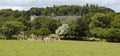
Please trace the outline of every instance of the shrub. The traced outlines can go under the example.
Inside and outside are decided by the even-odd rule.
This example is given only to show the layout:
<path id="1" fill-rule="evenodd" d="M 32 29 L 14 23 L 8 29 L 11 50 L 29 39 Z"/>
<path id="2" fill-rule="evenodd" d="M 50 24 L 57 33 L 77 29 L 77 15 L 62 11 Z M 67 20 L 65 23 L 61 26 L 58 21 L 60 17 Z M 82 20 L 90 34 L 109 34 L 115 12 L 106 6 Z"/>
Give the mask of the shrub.
<path id="1" fill-rule="evenodd" d="M 16 35 L 12 35 L 12 39 L 18 39 L 18 36 Z"/>
<path id="2" fill-rule="evenodd" d="M 8 38 L 4 35 L 0 34 L 0 39 L 6 39 Z"/>
<path id="3" fill-rule="evenodd" d="M 112 28 L 108 30 L 107 35 L 107 41 L 114 42 L 120 42 L 120 29 Z"/>
<path id="4" fill-rule="evenodd" d="M 61 37 L 56 34 L 51 34 L 47 36 L 58 38 L 59 38 Z"/>

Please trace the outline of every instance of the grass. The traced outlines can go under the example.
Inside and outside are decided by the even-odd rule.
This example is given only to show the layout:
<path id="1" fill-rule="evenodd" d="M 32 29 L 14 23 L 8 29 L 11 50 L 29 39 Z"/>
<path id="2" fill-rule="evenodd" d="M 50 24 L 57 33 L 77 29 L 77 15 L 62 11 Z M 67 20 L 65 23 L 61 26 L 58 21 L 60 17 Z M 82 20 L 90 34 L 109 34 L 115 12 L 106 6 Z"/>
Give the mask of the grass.
<path id="1" fill-rule="evenodd" d="M 52 42 L 48 42 L 32 41 L 27 41 L 11 40 L 0 40 L 0 56 L 120 56 L 120 43 L 115 43 L 99 42 L 93 42 L 77 41 L 62 41 L 64 40 L 60 41 Z"/>

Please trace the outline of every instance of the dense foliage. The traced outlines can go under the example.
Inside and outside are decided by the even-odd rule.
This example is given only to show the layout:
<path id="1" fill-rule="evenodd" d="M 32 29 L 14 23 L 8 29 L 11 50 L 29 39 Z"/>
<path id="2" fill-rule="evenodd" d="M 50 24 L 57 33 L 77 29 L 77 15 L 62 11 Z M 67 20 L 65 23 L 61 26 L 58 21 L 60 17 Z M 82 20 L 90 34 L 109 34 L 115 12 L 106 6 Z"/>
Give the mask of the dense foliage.
<path id="1" fill-rule="evenodd" d="M 59 29 L 58 33 L 62 32 L 63 30 L 63 33 L 59 34 L 65 36 L 65 38 L 72 39 L 76 39 L 85 40 L 89 37 L 93 37 L 102 39 L 106 39 L 108 41 L 112 41 L 119 42 L 120 40 L 120 14 L 115 12 L 112 9 L 96 5 L 89 5 L 87 4 L 82 6 L 78 5 L 71 5 L 55 6 L 55 5 L 52 7 L 41 8 L 33 7 L 29 10 L 25 11 L 21 11 L 9 9 L 4 9 L 0 10 L 0 39 L 14 39 L 19 38 L 16 36 L 22 35 L 27 36 L 31 36 L 31 34 L 33 34 L 37 36 L 46 36 L 50 34 L 55 34 L 55 32 L 58 28 Z M 51 18 L 47 18 L 43 16 L 53 16 L 54 13 L 54 16 L 80 16 L 79 18 L 73 19 L 72 18 L 66 19 L 61 22 L 53 19 Z M 32 15 L 36 15 L 40 17 L 35 18 L 34 20 L 30 20 L 30 16 Z M 62 27 L 63 28 L 59 27 L 63 24 L 67 24 L 68 26 L 68 28 Z M 65 35 L 64 33 L 65 31 Z"/>

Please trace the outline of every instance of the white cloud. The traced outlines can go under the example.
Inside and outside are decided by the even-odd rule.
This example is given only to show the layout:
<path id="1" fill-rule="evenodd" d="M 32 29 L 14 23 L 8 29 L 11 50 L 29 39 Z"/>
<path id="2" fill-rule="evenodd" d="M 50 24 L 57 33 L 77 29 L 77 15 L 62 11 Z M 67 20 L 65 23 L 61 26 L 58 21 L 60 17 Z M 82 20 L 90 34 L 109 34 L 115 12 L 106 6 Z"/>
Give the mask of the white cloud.
<path id="1" fill-rule="evenodd" d="M 34 6 L 35 7 L 40 7 L 53 6 L 54 4 L 57 5 L 82 5 L 87 3 L 90 4 L 99 4 L 97 5 L 108 7 L 113 9 L 117 12 L 120 12 L 120 8 L 119 10 L 120 6 L 120 0 L 0 0 L 0 9 L 5 8 L 9 8 L 22 10 L 25 9 L 29 9 L 29 8 Z"/>
<path id="2" fill-rule="evenodd" d="M 29 8 L 28 7 L 24 7 L 12 6 L 0 6 L 0 9 L 11 9 L 12 8 L 14 10 L 28 10 Z"/>
<path id="3" fill-rule="evenodd" d="M 112 5 L 113 4 L 120 3 L 119 0 L 114 0 L 116 1 L 110 0 L 106 0 L 102 3 L 107 4 L 111 4 Z"/>

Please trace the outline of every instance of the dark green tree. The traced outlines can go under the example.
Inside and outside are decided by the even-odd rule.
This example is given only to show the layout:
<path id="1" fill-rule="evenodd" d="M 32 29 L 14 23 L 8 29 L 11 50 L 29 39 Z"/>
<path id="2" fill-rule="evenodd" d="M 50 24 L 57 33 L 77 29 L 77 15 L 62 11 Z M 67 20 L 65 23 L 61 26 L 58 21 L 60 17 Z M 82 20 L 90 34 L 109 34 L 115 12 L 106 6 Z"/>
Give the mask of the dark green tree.
<path id="1" fill-rule="evenodd" d="M 9 38 L 10 40 L 12 35 L 16 35 L 20 33 L 22 31 L 24 31 L 22 30 L 26 27 L 21 23 L 23 22 L 13 21 L 7 21 L 3 23 L 0 30 L 1 30 L 1 33 L 6 36 L 7 36 L 8 40 Z"/>

